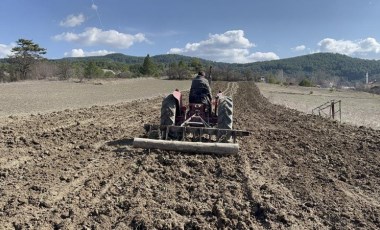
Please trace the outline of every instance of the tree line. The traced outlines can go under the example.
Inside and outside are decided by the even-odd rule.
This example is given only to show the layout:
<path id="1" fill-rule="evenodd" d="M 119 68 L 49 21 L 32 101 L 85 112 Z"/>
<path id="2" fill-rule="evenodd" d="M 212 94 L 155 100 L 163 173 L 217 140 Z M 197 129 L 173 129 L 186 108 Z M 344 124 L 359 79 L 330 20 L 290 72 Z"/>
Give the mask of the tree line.
<path id="1" fill-rule="evenodd" d="M 118 54 L 113 54 L 108 57 L 67 58 L 56 60 L 49 60 L 43 57 L 48 51 L 41 47 L 31 40 L 25 39 L 18 39 L 17 46 L 11 49 L 12 54 L 7 58 L 0 60 L 0 82 L 8 82 L 24 80 L 56 79 L 63 80 L 73 78 L 81 80 L 85 79 L 115 77 L 124 78 L 131 78 L 147 76 L 158 77 L 166 76 L 169 79 L 188 79 L 194 76 L 196 72 L 201 70 L 204 67 L 199 59 L 194 58 L 188 63 L 182 60 L 169 63 L 161 62 L 157 62 L 148 55 L 144 58 L 135 57 Z"/>
<path id="2" fill-rule="evenodd" d="M 7 58 L 0 60 L 0 82 L 6 82 L 33 79 L 53 79 L 66 80 L 72 78 L 81 80 L 85 79 L 114 77 L 125 78 L 131 78 L 148 76 L 179 80 L 192 78 L 198 71 L 203 70 L 207 72 L 209 66 L 213 66 L 212 80 L 243 81 L 263 81 L 278 84 L 296 84 L 330 86 L 328 85 L 353 85 L 364 82 L 365 73 L 369 73 L 371 80 L 380 80 L 380 61 L 352 58 L 342 54 L 320 53 L 279 60 L 240 64 L 231 64 L 172 54 L 151 56 L 148 54 L 144 57 L 138 57 L 115 53 L 99 57 L 66 58 L 55 60 L 49 60 L 43 57 L 48 51 L 31 40 L 25 39 L 18 39 L 17 46 L 12 49 L 12 54 Z"/>

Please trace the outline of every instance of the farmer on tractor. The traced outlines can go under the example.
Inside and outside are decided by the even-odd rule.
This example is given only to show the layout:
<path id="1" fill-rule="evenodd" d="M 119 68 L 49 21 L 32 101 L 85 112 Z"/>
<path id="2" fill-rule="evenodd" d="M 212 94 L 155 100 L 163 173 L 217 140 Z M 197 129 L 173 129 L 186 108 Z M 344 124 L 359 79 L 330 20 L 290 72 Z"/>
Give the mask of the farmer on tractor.
<path id="1" fill-rule="evenodd" d="M 163 98 L 161 109 L 160 124 L 145 124 L 146 138 L 134 138 L 133 146 L 137 148 L 152 149 L 159 149 L 173 151 L 179 151 L 193 153 L 200 153 L 233 154 L 237 154 L 239 150 L 239 146 L 236 142 L 237 137 L 247 136 L 251 133 L 247 131 L 233 129 L 233 105 L 232 96 L 223 95 L 220 90 L 215 100 L 211 97 L 211 87 L 212 81 L 211 72 L 212 66 L 207 75 L 202 71 L 193 79 L 190 91 L 189 98 L 190 103 L 183 105 L 183 100 L 181 92 L 177 90 Z M 237 83 L 227 84 L 229 88 L 235 88 Z M 213 113 L 211 107 L 215 110 Z"/>
<path id="2" fill-rule="evenodd" d="M 211 100 L 212 102 L 211 89 L 209 83 L 209 81 L 205 78 L 205 74 L 206 75 L 204 71 L 200 71 L 196 77 L 192 80 L 192 83 L 189 96 L 189 103 L 200 103 L 206 105 L 210 112 L 211 112 Z"/>

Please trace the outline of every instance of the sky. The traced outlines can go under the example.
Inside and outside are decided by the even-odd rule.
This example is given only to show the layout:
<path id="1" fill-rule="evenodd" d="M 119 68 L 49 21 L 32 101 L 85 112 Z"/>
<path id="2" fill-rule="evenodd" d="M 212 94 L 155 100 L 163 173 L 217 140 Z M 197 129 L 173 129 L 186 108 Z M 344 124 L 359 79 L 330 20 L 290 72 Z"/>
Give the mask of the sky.
<path id="1" fill-rule="evenodd" d="M 46 58 L 55 59 L 66 57 L 79 57 L 104 55 L 112 53 L 122 53 L 128 55 L 145 57 L 148 53 L 151 56 L 162 54 L 178 54 L 215 61 L 234 63 L 246 63 L 287 58 L 320 52 L 342 53 L 353 57 L 380 60 L 380 0 L 0 0 L 0 59 L 10 55 L 12 47 L 16 46 L 16 41 L 21 38 L 30 40 L 47 50 Z"/>

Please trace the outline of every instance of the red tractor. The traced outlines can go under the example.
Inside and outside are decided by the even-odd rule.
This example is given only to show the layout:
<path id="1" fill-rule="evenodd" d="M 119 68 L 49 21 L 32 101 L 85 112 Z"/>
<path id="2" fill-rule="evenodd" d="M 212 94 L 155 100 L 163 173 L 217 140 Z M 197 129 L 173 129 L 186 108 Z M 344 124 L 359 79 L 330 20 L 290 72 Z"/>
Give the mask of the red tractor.
<path id="1" fill-rule="evenodd" d="M 158 149 L 180 151 L 185 152 L 204 153 L 233 154 L 238 152 L 239 147 L 235 140 L 239 136 L 249 136 L 249 131 L 236 130 L 232 129 L 233 119 L 233 105 L 232 98 L 225 96 L 220 92 L 212 101 L 210 106 L 199 103 L 190 103 L 184 106 L 181 92 L 176 89 L 173 93 L 164 98 L 161 109 L 161 117 L 159 125 L 151 124 L 144 125 L 147 138 L 135 138 L 133 145 L 137 147 L 149 149 L 154 148 Z"/>

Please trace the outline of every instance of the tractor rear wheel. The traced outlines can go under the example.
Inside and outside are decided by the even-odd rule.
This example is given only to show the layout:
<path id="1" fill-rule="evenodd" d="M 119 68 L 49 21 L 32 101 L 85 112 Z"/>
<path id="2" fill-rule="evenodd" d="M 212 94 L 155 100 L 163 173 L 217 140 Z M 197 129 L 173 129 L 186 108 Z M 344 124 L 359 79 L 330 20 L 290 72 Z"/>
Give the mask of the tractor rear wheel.
<path id="1" fill-rule="evenodd" d="M 232 129 L 233 119 L 233 105 L 232 98 L 230 97 L 223 97 L 219 99 L 218 112 L 217 128 L 222 129 Z M 217 137 L 219 142 L 230 142 L 231 138 L 230 134 L 229 134 L 225 131 L 219 131 Z"/>
<path id="2" fill-rule="evenodd" d="M 171 94 L 169 95 L 163 100 L 161 110 L 161 117 L 160 124 L 163 125 L 175 125 L 176 107 L 177 102 L 175 97 Z M 160 138 L 163 138 L 167 136 L 171 139 L 176 139 L 178 138 L 176 133 L 170 132 L 167 134 L 166 135 L 166 131 L 162 134 L 164 135 Z"/>
<path id="3" fill-rule="evenodd" d="M 233 102 L 231 97 L 223 97 L 219 99 L 218 112 L 218 114 L 217 127 L 221 129 L 232 129 L 233 119 Z"/>
<path id="4" fill-rule="evenodd" d="M 164 99 L 162 103 L 161 112 L 161 117 L 160 124 L 163 125 L 173 125 L 175 124 L 176 106 L 176 101 L 175 97 L 171 94 L 164 98 Z"/>

